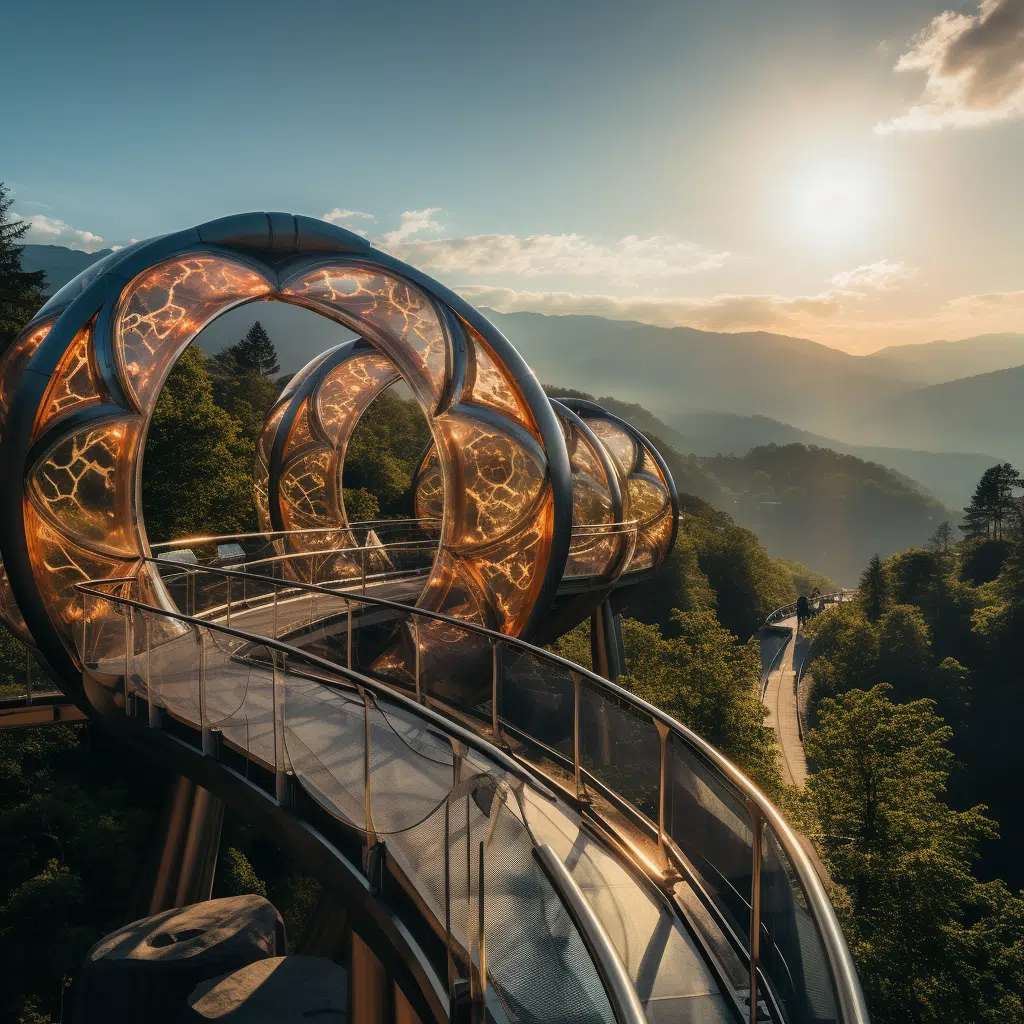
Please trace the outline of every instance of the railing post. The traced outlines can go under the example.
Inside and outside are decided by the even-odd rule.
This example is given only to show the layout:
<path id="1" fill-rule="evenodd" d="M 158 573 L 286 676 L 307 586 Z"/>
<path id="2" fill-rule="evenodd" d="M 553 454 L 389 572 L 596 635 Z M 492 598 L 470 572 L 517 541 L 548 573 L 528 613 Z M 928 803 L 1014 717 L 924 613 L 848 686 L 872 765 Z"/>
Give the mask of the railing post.
<path id="1" fill-rule="evenodd" d="M 361 585 L 361 591 L 363 595 L 365 595 L 366 589 L 366 553 L 365 540 L 364 545 L 361 550 L 361 574 L 362 578 Z"/>
<path id="2" fill-rule="evenodd" d="M 760 809 L 751 803 L 747 803 L 751 814 L 752 836 L 752 860 L 750 938 L 750 1024 L 757 1024 L 758 1012 L 757 983 L 759 960 L 761 909 L 761 878 L 762 844 L 764 822 Z"/>
<path id="3" fill-rule="evenodd" d="M 145 632 L 146 654 L 146 678 L 148 713 L 148 724 L 150 728 L 157 728 L 160 724 L 159 708 L 154 701 L 152 671 L 152 647 L 149 618 L 144 618 Z"/>
<path id="4" fill-rule="evenodd" d="M 455 975 L 451 936 L 451 891 L 450 868 L 450 800 L 445 800 L 444 840 L 444 886 L 447 967 L 449 1003 L 453 1005 L 455 996 Z"/>
<path id="5" fill-rule="evenodd" d="M 228 627 L 230 627 L 231 619 L 231 600 L 232 578 L 233 577 L 229 576 L 226 579 L 226 604 L 227 608 L 226 613 L 226 623 Z"/>
<path id="6" fill-rule="evenodd" d="M 205 754 L 212 746 L 212 736 L 209 736 L 210 728 L 208 724 L 206 684 L 206 651 L 200 626 L 195 627 L 199 650 L 199 705 L 202 748 Z"/>
<path id="7" fill-rule="evenodd" d="M 352 668 L 353 642 L 353 628 L 352 607 L 351 600 L 346 597 L 347 623 L 346 650 L 347 666 L 350 670 Z"/>
<path id="8" fill-rule="evenodd" d="M 275 797 L 281 805 L 290 803 L 290 796 L 285 761 L 284 738 L 284 697 L 285 673 L 284 664 L 278 667 L 278 652 L 270 651 L 272 667 L 272 692 L 275 774 Z"/>
<path id="9" fill-rule="evenodd" d="M 670 731 L 668 726 L 655 718 L 654 723 L 659 735 L 660 747 L 660 765 L 658 819 L 658 847 L 662 862 L 662 868 L 666 873 L 673 869 L 668 856 L 667 845 L 667 833 L 666 824 L 670 749 L 669 740 Z"/>
<path id="10" fill-rule="evenodd" d="M 273 589 L 273 638 L 278 640 L 278 597 L 279 589 L 275 586 Z"/>
<path id="11" fill-rule="evenodd" d="M 486 1020 L 486 983 L 487 974 L 485 928 L 485 846 L 484 841 L 480 841 L 479 846 L 478 875 L 478 939 L 479 945 L 478 968 L 478 995 L 481 1006 L 481 1021 Z"/>
<path id="12" fill-rule="evenodd" d="M 80 653 L 83 669 L 88 661 L 86 647 L 87 630 L 86 627 L 86 614 L 85 593 L 80 591 L 79 596 L 81 607 L 81 642 Z"/>
<path id="13" fill-rule="evenodd" d="M 375 831 L 373 827 L 371 800 L 371 775 L 370 766 L 371 744 L 370 705 L 370 693 L 360 686 L 358 690 L 363 700 L 364 708 L 364 755 L 363 760 L 364 782 L 364 797 L 366 836 L 366 850 L 364 870 L 369 868 L 369 851 L 376 841 Z"/>
<path id="14" fill-rule="evenodd" d="M 421 659 L 418 624 L 418 620 L 415 614 L 412 617 L 412 631 L 414 647 L 414 672 L 415 694 L 417 703 L 422 704 L 423 702 L 421 688 Z"/>
<path id="15" fill-rule="evenodd" d="M 492 731 L 495 742 L 500 744 L 500 686 L 502 662 L 502 647 L 499 641 L 492 640 Z"/>
<path id="16" fill-rule="evenodd" d="M 585 797 L 582 781 L 580 757 L 580 714 L 582 678 L 577 672 L 572 672 L 573 688 L 573 761 L 576 795 L 577 801 L 583 801 Z"/>
<path id="17" fill-rule="evenodd" d="M 126 715 L 130 715 L 130 680 L 134 651 L 134 645 L 132 623 L 133 609 L 127 606 L 124 611 L 125 631 L 125 658 L 124 681 L 124 702 Z"/>

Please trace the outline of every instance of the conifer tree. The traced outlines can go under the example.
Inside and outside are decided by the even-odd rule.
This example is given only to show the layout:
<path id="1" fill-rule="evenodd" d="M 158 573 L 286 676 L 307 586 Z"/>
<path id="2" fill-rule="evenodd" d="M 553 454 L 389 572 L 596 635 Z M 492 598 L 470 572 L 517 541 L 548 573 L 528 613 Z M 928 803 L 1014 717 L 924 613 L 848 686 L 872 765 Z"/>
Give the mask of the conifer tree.
<path id="1" fill-rule="evenodd" d="M 868 566 L 861 576 L 859 590 L 865 616 L 872 622 L 878 621 L 888 608 L 890 598 L 888 577 L 883 563 L 877 552 L 871 559 Z"/>
<path id="2" fill-rule="evenodd" d="M 281 371 L 275 345 L 258 319 L 235 348 L 235 357 L 242 375 L 259 375 L 272 378 Z"/>
<path id="3" fill-rule="evenodd" d="M 27 221 L 12 220 L 9 216 L 13 200 L 3 182 L 0 182 L 0 352 L 13 339 L 42 303 L 42 290 L 46 279 L 42 272 L 27 272 L 22 270 L 21 261 L 22 248 L 19 242 L 29 228 Z"/>
<path id="4" fill-rule="evenodd" d="M 1013 490 L 1022 486 L 1019 472 L 1008 462 L 988 468 L 983 474 L 972 496 L 970 505 L 964 509 L 965 517 L 961 527 L 968 540 L 987 539 L 1003 539 L 1008 534 L 1019 532 L 1020 511 L 1017 499 L 1013 495 Z"/>

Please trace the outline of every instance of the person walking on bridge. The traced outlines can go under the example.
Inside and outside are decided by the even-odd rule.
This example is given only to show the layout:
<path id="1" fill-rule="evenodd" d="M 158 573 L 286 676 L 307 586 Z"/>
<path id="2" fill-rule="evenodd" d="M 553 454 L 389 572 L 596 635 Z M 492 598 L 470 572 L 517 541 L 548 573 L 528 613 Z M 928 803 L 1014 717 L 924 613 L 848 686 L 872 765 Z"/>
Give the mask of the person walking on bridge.
<path id="1" fill-rule="evenodd" d="M 799 595 L 797 603 L 797 632 L 799 632 L 803 624 L 807 620 L 809 608 L 808 601 L 806 595 Z"/>

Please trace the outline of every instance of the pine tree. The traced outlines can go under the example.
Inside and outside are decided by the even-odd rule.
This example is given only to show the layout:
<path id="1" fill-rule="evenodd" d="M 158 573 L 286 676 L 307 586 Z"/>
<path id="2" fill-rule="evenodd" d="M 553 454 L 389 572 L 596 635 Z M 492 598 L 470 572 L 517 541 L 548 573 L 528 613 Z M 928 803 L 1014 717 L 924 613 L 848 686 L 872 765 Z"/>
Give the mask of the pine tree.
<path id="1" fill-rule="evenodd" d="M 876 553 L 871 559 L 860 579 L 860 597 L 865 615 L 871 623 L 879 620 L 888 608 L 890 597 L 888 576 L 880 556 Z"/>
<path id="2" fill-rule="evenodd" d="M 988 468 L 983 474 L 972 496 L 970 505 L 964 509 L 965 517 L 961 527 L 968 540 L 987 539 L 1004 539 L 1004 535 L 1019 531 L 1020 508 L 1013 495 L 1013 489 L 1022 487 L 1020 473 L 1008 462 Z"/>
<path id="3" fill-rule="evenodd" d="M 257 319 L 239 344 L 232 347 L 239 369 L 243 375 L 259 375 L 272 378 L 281 371 L 275 346 L 261 323 Z"/>
<path id="4" fill-rule="evenodd" d="M 953 530 L 948 520 L 941 523 L 929 540 L 928 544 L 935 551 L 941 554 L 947 553 L 950 549 L 953 543 Z"/>
<path id="5" fill-rule="evenodd" d="M 14 201 L 4 184 L 0 181 L 0 352 L 13 339 L 43 302 L 42 289 L 45 283 L 45 275 L 41 272 L 27 272 L 22 270 L 21 261 L 22 247 L 18 243 L 30 226 L 27 222 L 8 219 Z"/>

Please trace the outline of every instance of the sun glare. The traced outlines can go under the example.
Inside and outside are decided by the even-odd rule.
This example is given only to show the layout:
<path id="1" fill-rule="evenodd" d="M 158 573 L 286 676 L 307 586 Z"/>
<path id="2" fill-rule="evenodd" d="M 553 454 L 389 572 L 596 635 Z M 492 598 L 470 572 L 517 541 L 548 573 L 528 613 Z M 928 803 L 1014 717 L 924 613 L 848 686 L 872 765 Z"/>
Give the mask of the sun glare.
<path id="1" fill-rule="evenodd" d="M 870 199 L 866 181 L 853 176 L 831 175 L 816 179 L 803 187 L 798 196 L 799 221 L 812 233 L 824 239 L 836 239 L 850 236 L 858 232 L 864 225 L 869 213 Z"/>

